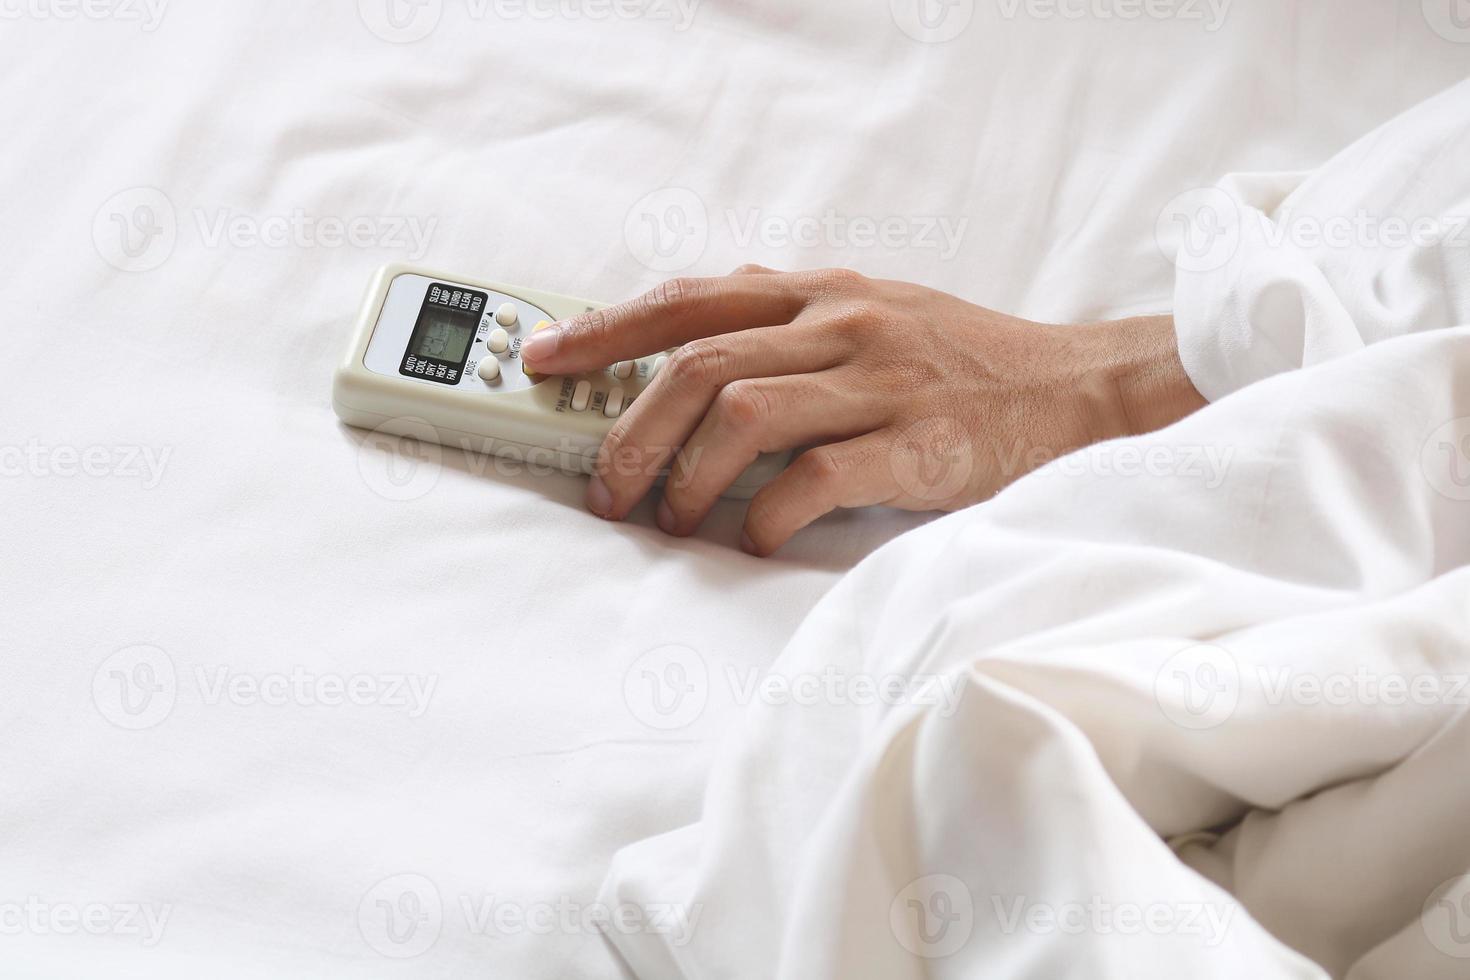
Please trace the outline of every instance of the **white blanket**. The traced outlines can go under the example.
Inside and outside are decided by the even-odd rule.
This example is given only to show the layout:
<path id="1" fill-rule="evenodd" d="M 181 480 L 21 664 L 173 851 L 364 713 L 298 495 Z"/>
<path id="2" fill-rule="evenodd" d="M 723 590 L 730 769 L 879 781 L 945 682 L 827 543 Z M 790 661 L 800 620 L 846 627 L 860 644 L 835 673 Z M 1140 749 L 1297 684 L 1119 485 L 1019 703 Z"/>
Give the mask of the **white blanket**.
<path id="1" fill-rule="evenodd" d="M 623 851 L 606 888 L 609 900 L 677 906 L 699 922 L 693 934 L 613 934 L 640 977 L 910 977 L 1463 977 L 1470 946 L 1464 913 L 1470 906 L 1470 785 L 1464 761 L 1470 740 L 1470 398 L 1470 330 L 1392 341 L 1338 363 L 1265 382 L 1154 438 L 1105 445 L 1042 471 L 988 505 L 952 516 L 897 541 L 862 565 L 818 606 L 771 672 L 778 679 L 747 717 L 713 778 L 702 822 Z M 823 681 L 835 694 L 784 704 L 784 693 L 836 668 L 849 686 Z M 892 677 L 934 679 L 900 697 L 860 697 Z M 1216 486 L 1198 460 L 1212 451 L 1229 460 L 1227 480 Z M 711 685 L 739 681 L 712 664 Z"/>
<path id="2" fill-rule="evenodd" d="M 1175 277 L 1155 238 L 1155 219 L 1174 196 L 1232 171 L 1304 170 L 1463 75 L 1467 49 L 1435 31 L 1417 0 L 1347 6 L 1337 0 L 1235 4 L 1217 31 L 1193 15 L 1074 19 L 1023 4 L 955 4 L 963 31 L 941 44 L 912 38 L 886 2 L 759 0 L 700 4 L 692 24 L 549 3 L 425 2 L 400 37 L 379 2 L 0 0 L 0 637 L 0 973 L 22 977 L 617 976 L 595 924 L 597 887 L 618 847 L 695 821 L 714 748 L 741 705 L 712 694 L 697 722 L 676 728 L 638 699 L 642 680 L 687 646 L 714 665 L 763 670 L 842 572 L 919 518 L 880 512 L 833 516 L 767 563 L 735 551 L 740 506 L 722 507 L 698 541 L 671 541 L 653 529 L 648 509 L 618 528 L 583 513 L 579 479 L 498 474 L 454 453 L 418 466 L 336 423 L 327 395 L 363 286 L 378 263 L 404 259 L 614 301 L 669 275 L 638 234 L 665 186 L 695 191 L 707 221 L 703 250 L 677 256 L 694 273 L 721 273 L 745 261 L 792 267 L 842 265 L 928 284 L 1021 315 L 1062 320 L 1169 308 Z M 897 248 L 854 235 L 853 219 L 909 219 Z M 939 217 L 968 227 L 953 253 L 933 231 Z M 341 705 L 334 684 L 371 683 Z"/>
<path id="3" fill-rule="evenodd" d="M 680 909 L 673 929 L 607 930 L 640 977 L 941 977 L 1456 978 L 1470 966 L 1470 492 L 1470 325 L 1465 303 L 1470 202 L 1470 82 L 1416 109 L 1334 161 L 1254 230 L 1363 214 L 1373 235 L 1397 217 L 1437 219 L 1437 234 L 1418 242 L 1348 242 L 1317 252 L 1244 240 L 1232 273 L 1180 282 L 1195 307 L 1236 309 L 1230 354 L 1195 358 L 1199 370 L 1279 353 L 1288 335 L 1305 358 L 1319 366 L 1276 374 L 1156 435 L 1100 445 L 1040 470 L 995 499 L 908 535 L 874 555 L 822 600 L 765 679 L 753 685 L 723 665 L 700 665 L 703 683 L 751 692 L 754 705 L 715 770 L 702 822 L 623 850 L 604 889 L 608 903 Z M 1394 325 L 1419 333 L 1366 347 Z"/>

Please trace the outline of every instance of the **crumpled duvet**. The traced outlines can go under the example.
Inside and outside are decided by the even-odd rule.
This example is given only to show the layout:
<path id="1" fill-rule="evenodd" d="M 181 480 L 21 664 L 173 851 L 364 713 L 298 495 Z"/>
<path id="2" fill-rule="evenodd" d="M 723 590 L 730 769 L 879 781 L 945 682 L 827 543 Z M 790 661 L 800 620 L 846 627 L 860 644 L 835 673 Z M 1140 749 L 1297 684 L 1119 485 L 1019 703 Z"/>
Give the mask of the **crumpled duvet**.
<path id="1" fill-rule="evenodd" d="M 814 610 L 767 676 L 714 771 L 700 822 L 621 850 L 604 884 L 605 901 L 682 908 L 694 929 L 606 932 L 638 977 L 937 977 L 1446 978 L 1470 975 L 1470 389 L 1466 257 L 1449 238 L 1397 247 L 1358 240 L 1319 249 L 1242 237 L 1224 265 L 1210 270 L 1181 257 L 1182 335 L 1195 338 L 1202 318 L 1222 325 L 1217 347 L 1200 340 L 1185 361 L 1215 404 L 1159 434 L 1102 444 L 1044 467 L 991 501 L 908 534 L 862 563 Z M 1391 216 L 1404 201 L 1446 219 L 1470 192 L 1470 168 L 1446 168 L 1445 154 L 1464 153 L 1470 128 L 1445 123 L 1470 109 L 1464 85 L 1402 119 L 1301 186 L 1328 189 L 1295 213 Z M 1402 193 L 1385 192 L 1378 155 L 1435 147 L 1417 183 L 1402 158 L 1392 168 Z M 1247 358 L 1295 335 L 1298 360 Z M 1262 187 L 1270 181 L 1232 180 L 1221 188 Z"/>

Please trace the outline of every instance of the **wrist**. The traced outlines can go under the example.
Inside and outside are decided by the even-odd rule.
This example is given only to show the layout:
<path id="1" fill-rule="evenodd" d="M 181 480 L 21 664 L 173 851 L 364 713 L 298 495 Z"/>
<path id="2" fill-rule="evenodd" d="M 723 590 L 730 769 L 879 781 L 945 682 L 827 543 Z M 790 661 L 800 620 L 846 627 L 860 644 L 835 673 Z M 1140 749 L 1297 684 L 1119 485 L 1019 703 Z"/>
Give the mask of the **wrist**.
<path id="1" fill-rule="evenodd" d="M 1096 348 L 1093 391 L 1113 436 L 1139 435 L 1165 428 L 1208 404 L 1194 386 L 1180 360 L 1172 315 L 1157 315 L 1131 318 L 1089 325 L 1082 329 L 1095 332 Z"/>

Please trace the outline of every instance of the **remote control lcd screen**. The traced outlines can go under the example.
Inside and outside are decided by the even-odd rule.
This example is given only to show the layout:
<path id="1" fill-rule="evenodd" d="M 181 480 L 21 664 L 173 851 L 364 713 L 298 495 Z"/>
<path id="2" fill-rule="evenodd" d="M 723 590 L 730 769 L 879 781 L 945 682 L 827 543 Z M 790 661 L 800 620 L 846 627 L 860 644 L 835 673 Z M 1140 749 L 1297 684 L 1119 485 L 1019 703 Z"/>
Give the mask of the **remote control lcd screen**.
<path id="1" fill-rule="evenodd" d="M 414 333 L 410 353 L 422 358 L 431 358 L 447 362 L 462 363 L 475 335 L 479 317 L 474 314 L 429 307 L 424 310 Z"/>

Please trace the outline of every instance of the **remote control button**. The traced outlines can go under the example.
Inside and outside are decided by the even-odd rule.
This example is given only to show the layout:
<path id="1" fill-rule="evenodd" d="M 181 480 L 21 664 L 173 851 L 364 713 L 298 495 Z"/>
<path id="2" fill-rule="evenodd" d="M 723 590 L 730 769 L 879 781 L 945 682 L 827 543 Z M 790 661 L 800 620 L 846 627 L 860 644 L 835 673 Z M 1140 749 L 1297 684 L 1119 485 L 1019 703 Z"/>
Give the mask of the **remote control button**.
<path id="1" fill-rule="evenodd" d="M 650 375 L 650 380 L 657 377 L 663 368 L 667 365 L 669 358 L 667 355 L 660 355 L 654 362 Z"/>
<path id="2" fill-rule="evenodd" d="M 576 384 L 571 401 L 571 408 L 575 411 L 581 412 L 587 410 L 591 394 L 592 387 L 590 381 L 582 380 Z"/>
<path id="3" fill-rule="evenodd" d="M 495 321 L 504 327 L 509 327 L 517 323 L 518 319 L 518 310 L 514 303 L 507 302 L 500 305 L 496 311 L 495 316 Z"/>
<path id="4" fill-rule="evenodd" d="M 613 373 L 616 378 L 624 380 L 630 378 L 634 371 L 634 363 L 631 361 L 622 361 L 616 363 L 613 367 Z"/>
<path id="5" fill-rule="evenodd" d="M 619 388 L 615 388 L 609 394 L 604 409 L 604 415 L 609 418 L 618 418 L 622 412 L 624 407 L 625 397 L 623 390 Z"/>
<path id="6" fill-rule="evenodd" d="M 499 361 L 493 357 L 488 356 L 482 358 L 479 362 L 477 369 L 477 373 L 480 378 L 488 382 L 496 380 L 500 377 L 501 371 Z"/>
<path id="7" fill-rule="evenodd" d="M 503 353 L 508 349 L 510 341 L 508 333 L 505 329 L 498 327 L 490 332 L 487 338 L 486 343 L 489 350 L 497 355 Z"/>

